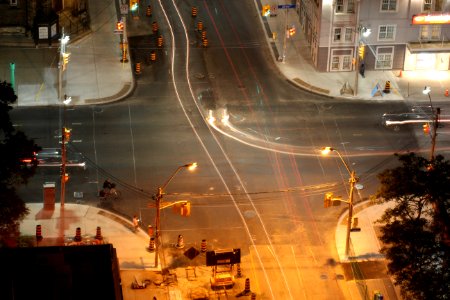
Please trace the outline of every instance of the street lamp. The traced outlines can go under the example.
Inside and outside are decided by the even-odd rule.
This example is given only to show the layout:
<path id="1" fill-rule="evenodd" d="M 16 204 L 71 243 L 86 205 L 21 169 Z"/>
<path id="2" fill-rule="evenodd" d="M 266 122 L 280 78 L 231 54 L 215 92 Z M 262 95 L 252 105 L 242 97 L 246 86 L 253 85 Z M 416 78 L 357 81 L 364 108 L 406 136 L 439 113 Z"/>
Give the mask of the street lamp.
<path id="1" fill-rule="evenodd" d="M 440 108 L 437 108 L 436 111 L 434 110 L 431 99 L 431 89 L 429 86 L 425 86 L 423 92 L 423 94 L 428 95 L 431 110 L 434 120 L 433 118 L 433 122 L 432 131 L 433 129 L 432 135 L 430 160 L 432 164 L 434 160 L 434 158 L 435 147 L 437 134 L 437 129 L 439 125 Z"/>
<path id="2" fill-rule="evenodd" d="M 164 190 L 171 181 L 180 170 L 186 168 L 191 171 L 195 169 L 197 167 L 197 163 L 194 163 L 196 162 L 188 164 L 182 165 L 178 167 L 161 187 L 158 187 L 156 195 L 153 197 L 156 202 L 155 204 L 156 208 L 155 235 L 155 269 L 158 265 L 158 254 L 160 242 L 160 219 L 161 201 L 164 194 Z"/>
<path id="3" fill-rule="evenodd" d="M 343 158 L 337 149 L 330 147 L 325 147 L 321 149 L 322 156 L 323 155 L 327 155 L 332 151 L 336 152 L 347 170 L 350 176 L 349 181 L 350 188 L 349 199 L 348 201 L 340 200 L 340 201 L 348 203 L 349 207 L 348 219 L 347 226 L 346 242 L 345 249 L 345 254 L 347 258 L 349 256 L 349 252 L 350 236 L 352 220 L 353 212 L 353 197 L 355 185 L 358 180 L 356 176 L 355 171 L 350 169 L 348 165 Z"/>

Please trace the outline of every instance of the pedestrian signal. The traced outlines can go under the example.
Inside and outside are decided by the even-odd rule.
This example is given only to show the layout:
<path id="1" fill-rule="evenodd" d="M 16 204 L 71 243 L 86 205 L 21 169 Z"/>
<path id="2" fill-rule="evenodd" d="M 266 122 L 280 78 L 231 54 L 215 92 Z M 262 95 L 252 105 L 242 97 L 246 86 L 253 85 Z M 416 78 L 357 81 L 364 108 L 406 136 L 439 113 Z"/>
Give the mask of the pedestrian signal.
<path id="1" fill-rule="evenodd" d="M 365 45 L 360 45 L 358 49 L 359 57 L 361 59 L 365 58 L 364 57 L 365 51 Z"/>
<path id="2" fill-rule="evenodd" d="M 428 123 L 424 123 L 426 124 L 423 124 L 423 131 L 425 135 L 428 135 L 430 132 L 430 127 Z"/>
<path id="3" fill-rule="evenodd" d="M 64 182 L 68 182 L 69 178 L 69 174 L 67 173 L 65 173 L 64 176 Z"/>
<path id="4" fill-rule="evenodd" d="M 263 5 L 262 10 L 262 16 L 265 16 L 266 17 L 270 15 L 270 5 Z"/>
<path id="5" fill-rule="evenodd" d="M 330 192 L 325 194 L 324 203 L 324 208 L 327 208 L 331 206 L 332 205 L 332 201 L 333 193 Z"/>
<path id="6" fill-rule="evenodd" d="M 124 23 L 122 21 L 118 21 L 116 24 L 116 30 L 119 31 L 123 31 L 124 29 Z"/>

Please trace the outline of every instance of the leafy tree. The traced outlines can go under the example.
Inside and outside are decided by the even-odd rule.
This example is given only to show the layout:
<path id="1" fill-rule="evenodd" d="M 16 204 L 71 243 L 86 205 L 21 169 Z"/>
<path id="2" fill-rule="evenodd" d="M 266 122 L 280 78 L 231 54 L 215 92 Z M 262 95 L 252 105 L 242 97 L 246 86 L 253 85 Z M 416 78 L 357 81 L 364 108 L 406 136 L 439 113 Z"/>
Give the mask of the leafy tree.
<path id="1" fill-rule="evenodd" d="M 0 83 L 0 244 L 8 244 L 12 237 L 16 237 L 18 226 L 28 212 L 24 202 L 16 193 L 17 186 L 27 183 L 29 178 L 34 174 L 36 166 L 35 160 L 30 165 L 22 161 L 26 158 L 32 158 L 34 152 L 40 149 L 31 138 L 29 140 L 23 132 L 15 130 L 9 115 L 9 111 L 13 108 L 9 105 L 13 103 L 18 99 L 9 83 L 4 81 Z"/>
<path id="2" fill-rule="evenodd" d="M 378 191 L 378 196 L 385 201 L 392 201 L 396 203 L 392 208 L 387 209 L 379 221 L 383 223 L 380 240 L 384 243 L 382 250 L 388 261 L 388 271 L 394 278 L 395 284 L 399 285 L 405 298 L 412 299 L 449 299 L 450 291 L 450 256 L 448 235 L 449 231 L 450 195 L 450 162 L 439 155 L 432 162 L 413 153 L 403 155 L 397 155 L 401 165 L 393 169 L 386 170 L 378 175 L 381 185 Z"/>

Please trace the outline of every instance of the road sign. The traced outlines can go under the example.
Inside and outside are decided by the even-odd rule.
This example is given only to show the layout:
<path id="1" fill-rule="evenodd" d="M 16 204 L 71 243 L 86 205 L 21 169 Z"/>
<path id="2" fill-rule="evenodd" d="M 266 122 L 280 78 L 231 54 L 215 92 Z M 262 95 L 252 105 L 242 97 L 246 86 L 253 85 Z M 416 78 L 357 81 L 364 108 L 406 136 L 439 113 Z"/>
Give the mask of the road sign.
<path id="1" fill-rule="evenodd" d="M 285 9 L 296 8 L 296 4 L 284 4 L 282 5 L 278 5 L 278 8 L 281 9 Z"/>
<path id="2" fill-rule="evenodd" d="M 120 10 L 121 14 L 128 14 L 129 10 L 129 8 L 128 4 L 121 4 L 120 6 Z"/>

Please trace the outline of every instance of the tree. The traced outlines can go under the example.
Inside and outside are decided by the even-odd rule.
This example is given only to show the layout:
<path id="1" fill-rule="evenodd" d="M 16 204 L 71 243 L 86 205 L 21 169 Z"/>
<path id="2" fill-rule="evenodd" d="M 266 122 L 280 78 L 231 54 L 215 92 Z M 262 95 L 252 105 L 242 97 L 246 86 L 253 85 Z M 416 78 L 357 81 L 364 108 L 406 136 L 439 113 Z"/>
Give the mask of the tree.
<path id="1" fill-rule="evenodd" d="M 393 169 L 386 170 L 378 175 L 381 184 L 377 196 L 385 201 L 392 201 L 396 204 L 391 208 L 387 209 L 379 221 L 384 224 L 381 229 L 381 240 L 384 244 L 381 250 L 388 260 L 388 271 L 393 276 L 395 284 L 399 285 L 405 298 L 418 299 L 447 299 L 450 294 L 450 256 L 448 239 L 450 198 L 450 163 L 439 154 L 432 162 L 413 153 L 402 155 L 397 155 L 401 165 Z"/>
<path id="2" fill-rule="evenodd" d="M 0 185 L 0 244 L 7 244 L 11 237 L 15 237 L 19 225 L 28 212 L 24 202 L 16 193 L 16 189 L 19 185 L 27 183 L 29 178 L 34 174 L 37 164 L 33 161 L 29 164 L 25 163 L 23 159 L 33 157 L 33 153 L 41 149 L 31 139 L 27 138 L 24 133 L 15 129 L 10 119 L 9 112 L 12 108 L 10 104 L 14 103 L 17 99 L 13 89 L 9 83 L 4 81 L 0 83 Z"/>

